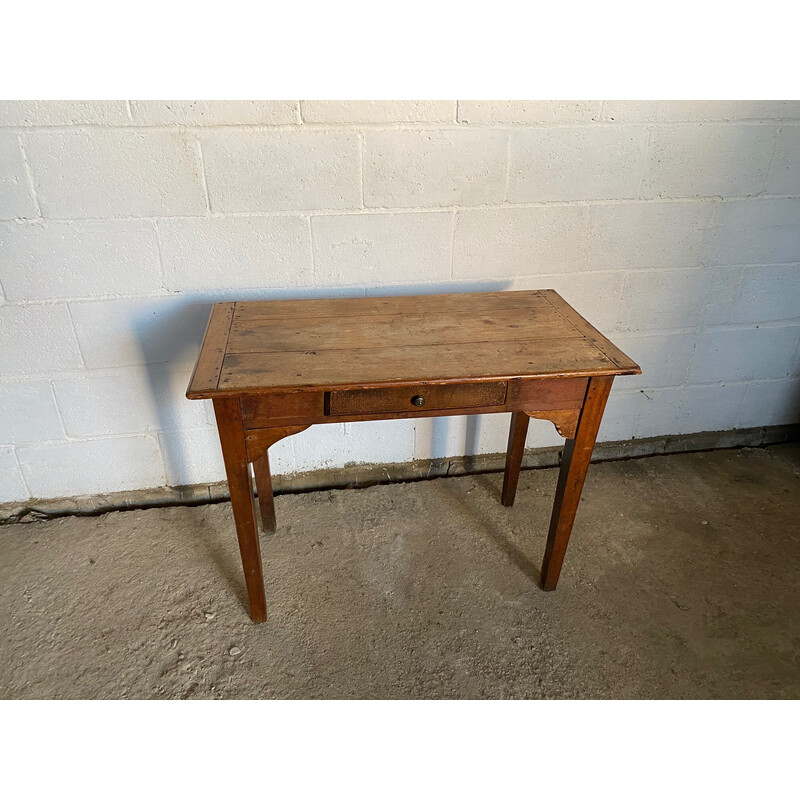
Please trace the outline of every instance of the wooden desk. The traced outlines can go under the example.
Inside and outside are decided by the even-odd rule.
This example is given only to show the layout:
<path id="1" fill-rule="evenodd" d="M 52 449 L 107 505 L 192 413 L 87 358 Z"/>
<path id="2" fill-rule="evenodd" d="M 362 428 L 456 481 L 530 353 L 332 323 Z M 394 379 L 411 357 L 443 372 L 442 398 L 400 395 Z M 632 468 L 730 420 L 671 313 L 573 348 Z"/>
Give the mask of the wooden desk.
<path id="1" fill-rule="evenodd" d="M 264 622 L 267 611 L 249 465 L 253 466 L 263 530 L 273 532 L 276 524 L 267 449 L 281 439 L 318 423 L 512 412 L 501 503 L 513 505 L 530 417 L 550 420 L 566 440 L 541 574 L 542 589 L 555 590 L 597 433 L 614 376 L 640 373 L 639 367 L 593 327 L 552 290 L 529 291 L 348 299 L 232 302 L 215 303 L 186 397 L 213 399 L 253 622 Z"/>

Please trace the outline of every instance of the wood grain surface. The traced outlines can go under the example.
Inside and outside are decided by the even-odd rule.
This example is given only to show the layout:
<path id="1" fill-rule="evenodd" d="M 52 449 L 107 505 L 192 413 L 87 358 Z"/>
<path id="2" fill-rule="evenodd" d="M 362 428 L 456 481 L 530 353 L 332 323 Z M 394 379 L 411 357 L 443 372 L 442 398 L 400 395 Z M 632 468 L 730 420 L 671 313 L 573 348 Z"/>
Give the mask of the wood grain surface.
<path id="1" fill-rule="evenodd" d="M 639 373 L 638 366 L 578 314 L 553 290 L 319 300 L 251 301 L 215 305 L 198 362 L 187 396 L 196 398 L 306 389 L 362 388 L 430 382 L 505 380 L 520 377 L 617 375 Z"/>

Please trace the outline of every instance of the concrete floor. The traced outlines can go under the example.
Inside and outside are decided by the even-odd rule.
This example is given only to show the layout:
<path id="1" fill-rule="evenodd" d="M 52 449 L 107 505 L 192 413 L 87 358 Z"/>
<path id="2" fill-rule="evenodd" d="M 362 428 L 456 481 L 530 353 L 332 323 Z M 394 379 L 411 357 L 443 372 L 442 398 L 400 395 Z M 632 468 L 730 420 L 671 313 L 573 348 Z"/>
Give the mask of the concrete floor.
<path id="1" fill-rule="evenodd" d="M 501 475 L 493 474 L 278 497 L 279 533 L 262 539 L 270 617 L 266 625 L 252 626 L 247 614 L 230 504 L 166 508 L 16 524 L 0 527 L 0 631 L 0 698 L 800 698 L 800 444 L 757 450 L 722 451 L 596 464 L 591 468 L 560 584 L 553 594 L 536 588 L 556 476 L 554 469 L 524 471 L 515 507 L 507 510 L 498 503 Z"/>

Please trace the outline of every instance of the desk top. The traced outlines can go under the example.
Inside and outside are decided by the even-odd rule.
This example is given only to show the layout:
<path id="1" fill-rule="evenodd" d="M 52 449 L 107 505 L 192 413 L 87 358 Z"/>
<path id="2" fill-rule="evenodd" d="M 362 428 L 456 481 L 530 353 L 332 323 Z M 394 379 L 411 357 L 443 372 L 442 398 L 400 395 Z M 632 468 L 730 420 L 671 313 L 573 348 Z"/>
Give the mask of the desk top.
<path id="1" fill-rule="evenodd" d="M 639 374 L 641 369 L 552 290 L 388 297 L 231 302 L 215 303 L 186 397 L 194 399 L 268 391 L 365 387 L 429 382 L 438 383 L 531 377 L 552 377 Z"/>

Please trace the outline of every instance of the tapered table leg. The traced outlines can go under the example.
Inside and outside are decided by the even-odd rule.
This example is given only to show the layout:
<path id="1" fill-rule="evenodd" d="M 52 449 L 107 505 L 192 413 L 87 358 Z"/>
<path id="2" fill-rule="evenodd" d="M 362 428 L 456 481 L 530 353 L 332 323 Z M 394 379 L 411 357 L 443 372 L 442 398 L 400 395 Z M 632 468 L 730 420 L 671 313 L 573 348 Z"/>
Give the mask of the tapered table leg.
<path id="1" fill-rule="evenodd" d="M 501 503 L 505 506 L 513 505 L 516 492 L 529 422 L 529 417 L 523 412 L 513 412 L 511 418 L 506 461 L 501 499 Z"/>
<path id="2" fill-rule="evenodd" d="M 590 379 L 575 438 L 567 440 L 564 450 L 541 574 L 542 589 L 548 591 L 556 588 L 597 434 L 610 389 L 613 382 L 613 376 L 602 376 Z"/>
<path id="3" fill-rule="evenodd" d="M 276 522 L 274 502 L 268 453 L 266 452 L 253 463 L 254 472 L 263 531 L 269 533 L 276 532 Z"/>
<path id="4" fill-rule="evenodd" d="M 266 602 L 264 589 L 262 564 L 256 522 L 239 398 L 214 398 L 214 407 L 229 487 L 236 530 L 243 565 L 251 616 L 254 622 L 259 623 L 266 621 Z"/>

